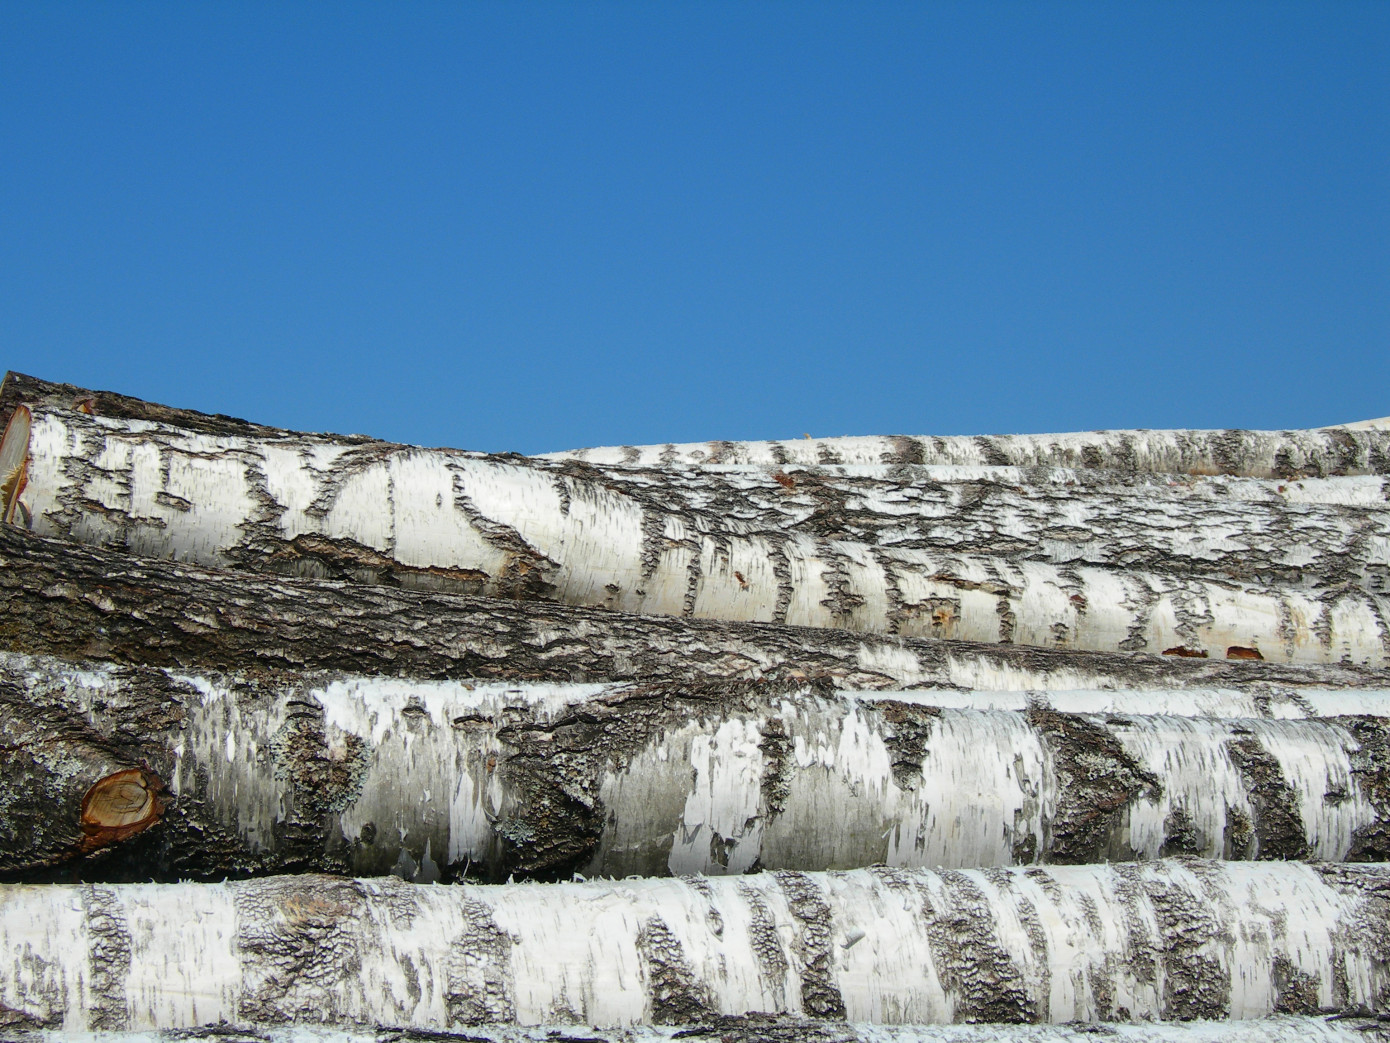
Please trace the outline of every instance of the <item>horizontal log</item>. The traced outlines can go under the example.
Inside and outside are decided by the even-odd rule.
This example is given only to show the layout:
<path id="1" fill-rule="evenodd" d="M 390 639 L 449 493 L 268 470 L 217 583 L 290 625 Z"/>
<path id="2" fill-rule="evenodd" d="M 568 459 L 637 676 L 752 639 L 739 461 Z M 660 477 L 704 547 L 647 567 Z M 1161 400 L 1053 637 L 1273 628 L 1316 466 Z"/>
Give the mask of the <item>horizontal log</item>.
<path id="1" fill-rule="evenodd" d="M 1390 983 L 1387 867 L 1292 863 L 1225 863 L 1186 859 L 1144 864 L 935 872 L 878 867 L 835 874 L 775 873 L 739 877 L 446 887 L 304 875 L 234 883 L 0 887 L 0 951 L 25 956 L 0 963 L 0 1005 L 12 1022 L 63 1030 L 190 1029 L 229 1023 L 374 1024 L 453 1032 L 474 1024 L 689 1024 L 716 1014 L 779 1013 L 888 1024 L 980 1022 L 1043 1023 L 1245 1018 L 1378 1007 Z"/>
<path id="2" fill-rule="evenodd" d="M 956 544 L 1054 548 L 1034 556 L 1062 558 L 1067 565 L 991 553 L 954 553 L 859 539 L 853 520 L 830 511 L 807 530 L 778 511 L 759 510 L 721 478 L 712 504 L 673 512 L 593 474 L 557 474 L 533 464 L 455 452 L 216 436 L 149 424 L 54 412 L 33 417 L 27 483 L 17 504 L 37 532 L 142 554 L 215 565 L 609 608 L 633 613 L 785 623 L 883 633 L 1059 647 L 1250 656 L 1289 662 L 1355 662 L 1382 666 L 1390 652 L 1390 510 L 1326 507 L 1321 518 L 1282 504 L 1261 520 L 1196 500 L 1166 499 L 1144 511 L 1092 497 L 1078 511 L 1044 493 L 997 492 L 997 510 L 906 521 L 886 500 L 876 512 L 920 544 L 933 528 L 974 533 Z M 1162 560 L 1171 571 L 1145 572 L 1135 559 Z M 1225 573 L 1258 578 L 1254 585 L 1233 583 Z M 1113 567 L 1084 564 L 1087 553 Z"/>
<path id="3" fill-rule="evenodd" d="M 589 462 L 669 467 L 675 464 L 752 464 L 758 466 L 853 464 L 911 464 L 1054 466 L 1203 475 L 1223 474 L 1284 479 L 1364 474 L 1390 475 L 1390 423 L 1381 419 L 1317 429 L 1274 432 L 1234 430 L 1105 431 L 1058 434 L 985 436 L 877 436 L 742 442 L 724 441 L 583 449 L 542 455 L 542 459 L 571 459 Z M 285 431 L 229 417 L 164 406 L 123 395 L 50 382 L 9 371 L 0 387 L 0 424 L 20 401 L 48 409 L 84 408 L 101 416 L 146 420 L 214 434 L 277 435 Z"/>
<path id="4" fill-rule="evenodd" d="M 866 635 L 831 629 L 638 616 L 595 609 L 401 590 L 383 586 L 269 577 L 143 558 L 35 535 L 14 526 L 0 525 L 0 646 L 19 652 L 228 672 L 262 669 L 328 670 L 416 677 L 566 681 L 669 680 L 727 678 L 823 681 L 848 690 L 940 686 L 999 690 L 1211 687 L 1390 688 L 1390 671 L 1335 664 L 1308 667 L 1270 662 L 1070 651 Z"/>
<path id="5" fill-rule="evenodd" d="M 1219 430 L 1128 430 L 1026 435 L 957 436 L 859 436 L 735 442 L 726 441 L 591 448 L 543 454 L 541 459 L 572 459 L 591 463 L 648 466 L 731 464 L 762 466 L 796 464 L 941 464 L 1081 467 L 1136 472 L 1288 478 L 1364 474 L 1390 474 L 1390 426 L 1358 424 L 1337 427 L 1279 431 Z"/>
<path id="6" fill-rule="evenodd" d="M 1280 1015 L 1243 1021 L 1197 1021 L 1148 1023 L 1091 1023 L 1068 1025 L 949 1025 L 872 1026 L 787 1015 L 754 1014 L 710 1016 L 693 1023 L 664 1026 L 630 1026 L 619 1029 L 566 1025 L 526 1027 L 507 1025 L 472 1026 L 458 1033 L 415 1030 L 393 1026 L 375 1028 L 296 1025 L 220 1025 L 204 1034 L 222 1043 L 667 1043 L 672 1040 L 711 1041 L 718 1043 L 1097 1043 L 1097 1039 L 1117 1043 L 1386 1043 L 1390 1029 L 1373 1015 L 1321 1016 Z M 101 1032 L 98 1043 L 189 1043 L 190 1030 Z M 6 1036 L 14 1043 L 63 1043 L 75 1037 L 69 1032 L 11 1029 Z"/>
<path id="7" fill-rule="evenodd" d="M 88 879 L 203 879 L 304 868 L 430 881 L 482 876 L 738 874 L 754 868 L 820 870 L 868 865 L 963 867 L 1143 859 L 1178 853 L 1233 859 L 1310 858 L 1360 861 L 1390 859 L 1390 718 L 1366 716 L 1307 720 L 1193 719 L 1171 716 L 1064 713 L 1035 704 L 1023 712 L 932 706 L 930 693 L 871 698 L 800 685 L 732 682 L 578 686 L 411 682 L 357 677 L 221 678 L 0 655 L 0 740 L 8 754 L 0 807 L 0 871 L 25 880 L 54 865 Z M 104 815 L 92 795 L 111 792 Z M 1336 693 L 1322 693 L 1325 705 L 1347 701 Z"/>

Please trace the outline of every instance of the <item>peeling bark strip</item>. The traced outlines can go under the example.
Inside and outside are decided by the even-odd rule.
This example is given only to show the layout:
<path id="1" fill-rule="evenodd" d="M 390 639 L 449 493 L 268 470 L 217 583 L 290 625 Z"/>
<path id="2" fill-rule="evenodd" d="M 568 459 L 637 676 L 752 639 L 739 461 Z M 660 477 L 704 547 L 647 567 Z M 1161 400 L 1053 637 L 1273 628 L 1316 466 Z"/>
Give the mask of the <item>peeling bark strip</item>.
<path id="1" fill-rule="evenodd" d="M 1155 858 L 1174 853 L 1242 859 L 1288 858 L 1380 860 L 1390 857 L 1390 717 L 1236 720 L 1067 712 L 1035 705 L 1023 711 L 930 706 L 935 691 L 867 697 L 797 683 L 677 682 L 601 686 L 412 681 L 327 675 L 223 677 L 68 663 L 0 653 L 0 737 L 8 763 L 0 804 L 0 871 L 11 879 L 210 879 L 304 869 L 434 880 L 583 875 L 739 874 L 753 869 L 824 870 L 864 865 L 969 867 Z M 1359 709 L 1359 698 L 1324 692 L 1317 697 L 1324 710 Z M 835 1004 L 827 998 L 806 1007 L 832 1017 Z M 651 928 L 653 952 L 665 951 L 660 929 Z M 100 817 L 92 793 L 112 794 Z M 671 1017 L 690 1005 L 672 993 Z"/>
<path id="2" fill-rule="evenodd" d="M 782 513 L 742 509 L 748 497 L 717 476 L 700 476 L 714 494 L 697 506 L 673 510 L 638 490 L 580 470 L 566 474 L 533 461 L 375 444 L 349 445 L 312 436 L 281 440 L 212 435 L 136 422 L 49 411 L 33 418 L 27 484 L 17 502 L 40 534 L 200 564 L 607 608 L 633 613 L 785 623 L 869 632 L 1100 650 L 1165 651 L 1284 661 L 1383 664 L 1390 653 L 1390 594 L 1378 593 L 1390 575 L 1390 510 L 1343 507 L 1312 519 L 1283 504 L 1264 508 L 1264 523 L 1251 525 L 1242 513 L 1169 496 L 1142 526 L 1133 511 L 1069 510 L 1046 493 L 1000 492 L 992 536 L 988 518 L 966 510 L 923 527 L 886 499 L 875 507 L 909 536 L 865 541 L 851 518 L 832 511 L 807 528 Z M 985 553 L 943 553 L 941 544 L 980 546 Z M 964 531 L 987 534 L 983 540 L 949 536 Z M 922 541 L 922 529 L 949 535 Z M 1143 571 L 1135 556 L 1161 569 Z"/>
<path id="3" fill-rule="evenodd" d="M 1314 668 L 1282 664 L 1056 650 L 885 637 L 769 624 L 633 616 L 593 609 L 260 576 L 145 559 L 37 536 L 13 526 L 0 526 L 0 646 L 14 651 L 203 670 L 316 669 L 426 678 L 503 678 L 516 680 L 595 681 L 742 678 L 817 680 L 852 689 L 940 686 L 992 689 L 1185 688 L 1390 688 L 1390 671 L 1329 664 Z"/>
<path id="4" fill-rule="evenodd" d="M 605 465 L 661 466 L 723 464 L 764 466 L 833 464 L 908 464 L 1057 466 L 1137 472 L 1289 478 L 1390 473 L 1390 423 L 1381 423 L 1286 431 L 1206 430 L 1143 430 L 1083 432 L 1059 434 L 936 437 L 892 436 L 843 437 L 743 442 L 716 442 L 592 448 L 545 454 L 541 459 L 570 459 Z"/>
<path id="5" fill-rule="evenodd" d="M 33 1022 L 63 1027 L 192 1028 L 230 1023 L 287 1021 L 464 1031 L 470 1018 L 508 1009 L 518 1024 L 638 1025 L 706 1003 L 713 1014 L 808 1014 L 817 1004 L 852 1022 L 945 1023 L 971 1018 L 980 952 L 1018 998 L 1009 1016 L 1055 1023 L 1183 1017 L 1252 1018 L 1292 1006 L 1300 1013 L 1383 1006 L 1390 979 L 1383 939 L 1390 930 L 1385 894 L 1390 874 L 1384 867 L 1315 867 L 1297 863 L 1242 864 L 1181 860 L 1143 865 L 937 873 L 883 868 L 831 874 L 763 874 L 731 879 L 599 882 L 579 884 L 423 887 L 385 878 L 368 881 L 305 876 L 226 884 L 125 885 L 104 889 L 99 905 L 82 899 L 91 888 L 0 887 L 0 951 L 28 955 L 0 966 L 0 1003 Z M 789 928 L 760 938 L 779 947 L 794 988 L 770 987 L 751 934 L 760 908 Z M 99 995 L 89 989 L 89 954 L 110 943 L 112 923 L 130 924 Z M 455 974 L 458 941 L 476 936 L 481 916 L 506 944 L 478 948 L 470 975 Z M 469 1003 L 460 989 L 508 996 L 506 1004 Z M 1304 977 L 1307 989 L 1280 991 L 1290 972 Z M 932 941 L 941 928 L 954 940 L 948 946 Z"/>
<path id="6" fill-rule="evenodd" d="M 676 1040 L 707 1041 L 714 1043 L 1099 1043 L 1390 1043 L 1390 1027 L 1372 1016 L 1337 1018 L 1280 1015 L 1243 1021 L 1124 1024 L 1033 1025 L 865 1026 L 786 1015 L 753 1014 L 709 1016 L 691 1024 L 667 1027 L 643 1026 L 609 1029 L 573 1025 L 524 1027 L 508 1025 L 477 1025 L 455 1034 L 391 1027 L 378 1028 L 265 1025 L 219 1026 L 198 1034 L 221 1043 L 665 1043 Z M 106 1033 L 101 1043 L 189 1043 L 189 1030 Z M 33 1031 L 11 1031 L 14 1043 L 63 1043 L 71 1036 Z"/>

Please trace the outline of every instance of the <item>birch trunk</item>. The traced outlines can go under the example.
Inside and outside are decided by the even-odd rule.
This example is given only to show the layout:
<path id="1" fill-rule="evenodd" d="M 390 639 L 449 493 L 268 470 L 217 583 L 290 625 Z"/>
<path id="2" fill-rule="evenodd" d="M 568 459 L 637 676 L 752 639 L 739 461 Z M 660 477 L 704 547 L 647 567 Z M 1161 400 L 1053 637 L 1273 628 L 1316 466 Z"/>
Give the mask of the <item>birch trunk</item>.
<path id="1" fill-rule="evenodd" d="M 1063 564 L 1077 563 L 1244 580 L 1311 584 L 1357 579 L 1369 585 L 1385 584 L 1389 557 L 1385 480 L 1379 477 L 1271 481 L 1228 477 L 1193 478 L 1057 468 L 926 466 L 634 468 L 581 466 L 437 451 L 426 454 L 443 462 L 491 460 L 514 474 L 549 481 L 562 501 L 584 500 L 596 482 L 625 510 L 656 518 L 680 514 L 697 534 L 842 539 L 887 549 L 974 553 Z M 60 514 L 69 520 L 97 508 L 119 509 L 93 480 L 89 461 L 123 459 L 129 466 L 113 479 L 123 488 L 145 488 L 155 514 L 141 514 L 147 527 L 158 522 L 158 496 L 186 498 L 160 484 L 208 464 L 181 458 L 180 447 L 161 447 L 149 473 L 140 473 L 149 433 L 94 426 L 50 410 L 41 414 L 37 487 L 70 489 Z M 370 443 L 386 455 L 403 447 L 273 431 L 259 434 L 248 482 L 268 485 L 264 445 L 361 450 Z M 229 424 L 217 433 L 229 438 L 246 437 L 245 425 Z M 64 527 L 60 520 L 40 518 L 40 525 Z"/>
<path id="2" fill-rule="evenodd" d="M 1242 1021 L 1197 1021 L 1148 1023 L 1091 1023 L 1068 1025 L 1008 1025 L 890 1026 L 855 1024 L 787 1015 L 713 1015 L 690 1025 L 650 1026 L 598 1029 L 591 1026 L 471 1026 L 462 1034 L 429 1033 L 396 1027 L 377 1028 L 282 1025 L 219 1026 L 207 1032 L 221 1043 L 512 1043 L 667 1043 L 674 1040 L 712 1040 L 721 1043 L 1096 1043 L 1098 1038 L 1111 1043 L 1388 1043 L 1390 1028 L 1373 1015 L 1330 1018 L 1314 1016 L 1283 1015 Z M 189 1030 L 154 1030 L 83 1034 L 49 1030 L 10 1031 L 14 1043 L 188 1043 Z"/>
<path id="3" fill-rule="evenodd" d="M 877 436 L 742 442 L 716 441 L 695 443 L 594 448 L 544 454 L 542 459 L 653 466 L 728 464 L 780 467 L 789 464 L 813 466 L 841 464 L 900 465 L 922 464 L 1069 467 L 1137 472 L 1243 476 L 1284 479 L 1369 474 L 1390 476 L 1390 417 L 1315 429 L 1273 432 L 1236 430 L 1104 431 L 1061 434 L 987 436 Z M 147 420 L 211 433 L 274 436 L 289 432 L 229 417 L 173 408 L 118 394 L 53 383 L 9 371 L 0 387 L 0 423 L 20 401 L 48 409 L 71 410 L 81 408 L 101 416 Z"/>
<path id="4" fill-rule="evenodd" d="M 1362 861 L 1390 858 L 1390 718 L 1364 716 L 1307 720 L 1220 720 L 1159 716 L 942 708 L 920 693 L 915 699 L 867 698 L 797 685 L 733 682 L 576 686 L 409 682 L 357 677 L 230 678 L 75 665 L 0 653 L 0 736 L 8 751 L 0 809 L 0 868 L 16 879 L 85 855 L 83 879 L 207 878 L 301 868 L 436 881 L 467 872 L 498 880 L 516 872 L 555 878 L 576 870 L 588 875 L 736 874 L 758 869 L 825 870 L 865 865 L 967 867 L 1144 859 L 1179 853 L 1234 859 L 1305 858 Z M 112 779 L 125 783 L 127 808 L 159 804 L 118 835 L 93 830 L 89 794 Z M 1324 692 L 1325 705 L 1347 701 Z"/>
<path id="5" fill-rule="evenodd" d="M 940 686 L 999 690 L 1216 687 L 1239 688 L 1390 688 L 1390 671 L 1336 664 L 1313 667 L 1264 662 L 1085 652 L 887 637 L 768 624 L 636 616 L 584 608 L 397 590 L 384 586 L 275 578 L 147 559 L 39 536 L 0 524 L 0 646 L 18 652 L 232 672 L 266 669 L 329 670 L 413 677 L 569 681 L 753 679 L 819 681 L 850 690 Z"/>
<path id="6" fill-rule="evenodd" d="M 1390 426 L 1383 420 L 1325 428 L 1287 431 L 1212 430 L 1136 430 L 1027 435 L 962 436 L 881 436 L 789 439 L 781 441 L 711 442 L 592 448 L 542 454 L 541 459 L 569 459 L 598 464 L 661 466 L 723 464 L 766 466 L 842 464 L 920 464 L 1084 467 L 1119 471 L 1196 475 L 1228 475 L 1284 479 L 1366 474 L 1390 475 Z"/>
<path id="7" fill-rule="evenodd" d="M 0 966 L 0 1003 L 14 1021 L 62 1030 L 212 1027 L 222 1023 L 308 1022 L 456 1031 L 472 1024 L 688 1024 L 715 1014 L 786 1013 L 878 1024 L 1246 1019 L 1272 1014 L 1382 1008 L 1390 985 L 1386 868 L 1321 864 L 1170 861 L 1148 864 L 933 872 L 882 867 L 832 874 L 795 873 L 578 884 L 427 887 L 384 878 L 366 882 L 308 875 L 239 883 L 0 887 L 0 951 L 25 955 Z"/>
<path id="8" fill-rule="evenodd" d="M 1205 548 L 1225 548 L 1247 574 L 1300 568 L 1326 586 L 1246 585 L 1194 575 L 1035 561 L 996 554 L 954 554 L 836 537 L 844 518 L 820 518 L 826 536 L 780 528 L 775 516 L 739 519 L 745 496 L 726 487 L 716 497 L 733 516 L 665 510 L 590 476 L 559 475 L 528 463 L 453 452 L 218 436 L 73 414 L 39 413 L 32 420 L 27 483 L 17 503 L 36 531 L 146 555 L 218 565 L 600 607 L 635 613 L 764 622 L 1038 646 L 1383 665 L 1390 654 L 1390 594 L 1380 592 L 1390 571 L 1390 510 L 1342 508 L 1337 520 L 1304 516 L 1302 529 L 1283 508 L 1271 509 L 1265 544 L 1238 514 L 1177 498 L 1150 512 L 1147 526 L 1112 515 L 1107 525 L 1133 534 L 1109 540 L 1099 507 L 1058 527 L 1058 504 L 1011 494 L 999 501 L 1002 520 L 970 515 L 943 527 L 988 534 L 962 538 L 976 544 L 1029 542 L 1066 546 L 1052 555 L 1065 558 L 1083 536 L 1115 565 L 1162 528 L 1190 533 L 1138 554 L 1196 561 Z M 1248 561 L 1241 546 L 1257 545 Z"/>

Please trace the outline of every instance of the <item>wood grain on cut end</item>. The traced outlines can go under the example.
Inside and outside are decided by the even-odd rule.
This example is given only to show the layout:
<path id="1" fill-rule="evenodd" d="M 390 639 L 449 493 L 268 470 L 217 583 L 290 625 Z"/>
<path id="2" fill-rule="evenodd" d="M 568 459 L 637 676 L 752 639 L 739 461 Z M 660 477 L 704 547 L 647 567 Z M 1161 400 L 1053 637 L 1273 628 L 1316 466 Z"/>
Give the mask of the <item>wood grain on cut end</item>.
<path id="1" fill-rule="evenodd" d="M 140 769 L 128 769 L 105 777 L 92 785 L 83 798 L 81 808 L 81 825 L 84 836 L 79 846 L 83 854 L 122 841 L 159 821 L 166 804 L 160 795 L 164 788 L 163 781 L 151 773 Z"/>
<path id="2" fill-rule="evenodd" d="M 7 523 L 12 521 L 21 493 L 26 485 L 31 414 L 27 406 L 20 405 L 13 413 L 0 440 L 0 519 Z"/>

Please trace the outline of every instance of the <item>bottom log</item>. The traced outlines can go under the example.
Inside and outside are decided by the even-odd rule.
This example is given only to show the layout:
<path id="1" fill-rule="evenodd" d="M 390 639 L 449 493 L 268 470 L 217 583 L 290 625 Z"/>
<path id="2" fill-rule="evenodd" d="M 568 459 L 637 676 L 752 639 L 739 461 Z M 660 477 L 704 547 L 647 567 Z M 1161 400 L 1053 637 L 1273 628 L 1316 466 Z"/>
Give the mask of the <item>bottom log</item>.
<path id="1" fill-rule="evenodd" d="M 1182 859 L 1143 864 L 937 872 L 881 867 L 827 874 L 786 872 L 741 877 L 469 886 L 411 885 L 392 878 L 360 880 L 305 875 L 225 884 L 11 886 L 0 889 L 0 1015 L 13 1029 L 193 1029 L 231 1023 L 390 1025 L 437 1032 L 487 1024 L 688 1025 L 721 1015 L 765 1012 L 881 1024 L 1247 1019 L 1273 1014 L 1385 1009 L 1390 987 L 1390 867 L 1333 864 L 1227 863 Z"/>
<path id="2" fill-rule="evenodd" d="M 674 1040 L 711 1041 L 715 1043 L 1102 1043 L 1385 1043 L 1390 1040 L 1390 1025 L 1373 1017 L 1337 1019 L 1284 1015 L 1246 1021 L 1127 1024 L 1106 1023 L 1059 1026 L 954 1025 L 950 1026 L 875 1026 L 809 1020 L 783 1015 L 721 1016 L 687 1026 L 639 1026 L 630 1028 L 478 1026 L 457 1034 L 395 1028 L 337 1029 L 303 1026 L 218 1026 L 202 1032 L 179 1030 L 78 1034 L 59 1032 L 22 1032 L 6 1038 L 6 1043 L 190 1043 L 190 1039 L 208 1038 L 217 1043 L 667 1043 Z"/>

